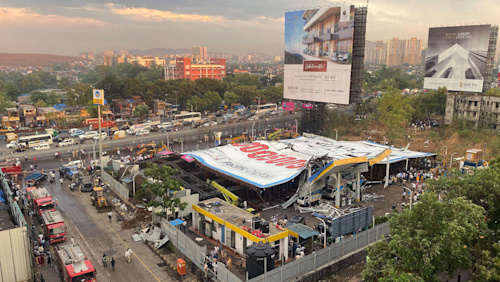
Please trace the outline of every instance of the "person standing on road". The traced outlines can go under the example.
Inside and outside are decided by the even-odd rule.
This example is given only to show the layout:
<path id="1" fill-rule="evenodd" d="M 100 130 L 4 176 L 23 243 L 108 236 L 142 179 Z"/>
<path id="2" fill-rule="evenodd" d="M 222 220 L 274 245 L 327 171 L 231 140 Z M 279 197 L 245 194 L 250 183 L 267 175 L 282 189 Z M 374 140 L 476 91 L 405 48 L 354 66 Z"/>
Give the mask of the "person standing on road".
<path id="1" fill-rule="evenodd" d="M 113 256 L 111 259 L 111 262 L 112 270 L 115 271 L 115 260 Z"/>
<path id="2" fill-rule="evenodd" d="M 103 253 L 102 259 L 103 267 L 107 267 L 107 257 L 105 253 Z"/>
<path id="3" fill-rule="evenodd" d="M 125 257 L 126 257 L 128 263 L 132 262 L 131 261 L 131 256 L 132 252 L 130 248 L 128 248 L 125 253 Z"/>
<path id="4" fill-rule="evenodd" d="M 110 210 L 108 213 L 108 217 L 110 224 L 112 221 L 112 213 Z"/>
<path id="5" fill-rule="evenodd" d="M 63 184 L 64 180 L 61 176 L 60 180 L 61 188 L 63 188 Z"/>
<path id="6" fill-rule="evenodd" d="M 72 235 L 71 239 L 71 243 L 73 247 L 75 244 L 74 238 Z"/>

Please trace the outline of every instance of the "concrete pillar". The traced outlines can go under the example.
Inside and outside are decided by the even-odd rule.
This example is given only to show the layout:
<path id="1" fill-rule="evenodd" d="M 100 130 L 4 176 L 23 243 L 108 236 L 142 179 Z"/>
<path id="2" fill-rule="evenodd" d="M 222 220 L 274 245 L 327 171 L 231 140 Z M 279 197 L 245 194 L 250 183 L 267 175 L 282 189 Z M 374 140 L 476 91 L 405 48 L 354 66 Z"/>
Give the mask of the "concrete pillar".
<path id="1" fill-rule="evenodd" d="M 358 171 L 356 174 L 355 190 L 356 196 L 356 201 L 360 201 L 360 174 Z"/>
<path id="2" fill-rule="evenodd" d="M 336 208 L 340 208 L 340 202 L 341 204 L 340 197 L 340 183 L 341 175 L 339 171 L 336 176 L 336 182 L 335 189 L 336 187 L 335 194 L 335 206 Z"/>
<path id="3" fill-rule="evenodd" d="M 386 172 L 385 182 L 384 187 L 385 189 L 388 185 L 389 175 L 390 161 L 389 156 L 387 156 Z"/>

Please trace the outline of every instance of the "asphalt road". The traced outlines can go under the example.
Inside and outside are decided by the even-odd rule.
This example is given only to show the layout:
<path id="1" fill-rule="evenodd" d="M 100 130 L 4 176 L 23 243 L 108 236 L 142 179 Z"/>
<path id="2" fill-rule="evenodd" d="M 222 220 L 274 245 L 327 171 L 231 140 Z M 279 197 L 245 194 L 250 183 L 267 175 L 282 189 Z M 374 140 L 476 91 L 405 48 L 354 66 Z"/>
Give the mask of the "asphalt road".
<path id="1" fill-rule="evenodd" d="M 152 132 L 152 134 L 144 136 L 136 136 L 128 135 L 123 139 L 102 141 L 103 150 L 108 151 L 113 150 L 117 147 L 136 145 L 153 141 L 157 142 L 185 144 L 204 141 L 206 135 L 213 142 L 214 136 L 214 132 L 222 132 L 222 138 L 236 137 L 243 132 L 247 132 L 251 135 L 252 129 L 256 137 L 271 133 L 271 128 L 278 128 L 289 127 L 296 124 L 300 118 L 300 115 L 292 114 L 273 118 L 236 122 L 209 127 L 204 127 L 193 129 L 185 128 L 179 131 L 163 133 L 159 132 Z M 1 158 L 15 157 L 21 159 L 26 155 L 31 159 L 36 156 L 38 158 L 43 158 L 54 157 L 55 152 L 60 152 L 63 157 L 72 156 L 72 151 L 83 149 L 87 152 L 91 152 L 95 149 L 98 150 L 98 142 L 89 141 L 85 143 L 59 148 L 52 144 L 51 149 L 42 151 L 36 151 L 29 149 L 25 152 L 11 154 L 11 149 L 6 149 L 5 144 L 0 146 Z"/>

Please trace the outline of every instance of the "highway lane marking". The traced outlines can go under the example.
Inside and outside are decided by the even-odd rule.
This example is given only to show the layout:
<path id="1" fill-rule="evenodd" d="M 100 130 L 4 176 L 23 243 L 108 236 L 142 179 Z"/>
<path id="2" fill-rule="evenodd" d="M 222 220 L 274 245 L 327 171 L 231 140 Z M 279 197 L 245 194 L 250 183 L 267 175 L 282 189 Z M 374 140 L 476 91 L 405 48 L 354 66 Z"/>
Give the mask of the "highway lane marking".
<path id="1" fill-rule="evenodd" d="M 131 248 L 114 229 L 110 223 L 98 213 L 98 216 L 105 222 L 109 225 L 110 228 L 115 234 L 122 242 L 127 248 Z M 151 270 L 137 255 L 134 251 L 133 254 L 141 263 L 154 277 L 158 282 L 162 282 L 161 281 Z M 80 191 L 84 198 L 90 201 L 90 199 L 89 199 Z"/>

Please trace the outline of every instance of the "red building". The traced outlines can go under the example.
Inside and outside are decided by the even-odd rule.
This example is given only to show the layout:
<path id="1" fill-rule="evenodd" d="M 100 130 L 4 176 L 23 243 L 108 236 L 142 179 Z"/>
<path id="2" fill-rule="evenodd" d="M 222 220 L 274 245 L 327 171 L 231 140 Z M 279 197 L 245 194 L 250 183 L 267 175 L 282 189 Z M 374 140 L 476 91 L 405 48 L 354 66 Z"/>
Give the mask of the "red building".
<path id="1" fill-rule="evenodd" d="M 209 64 L 192 64 L 191 58 L 176 58 L 175 65 L 170 65 L 166 67 L 166 71 L 165 78 L 167 80 L 188 78 L 194 80 L 202 78 L 210 78 L 214 79 L 221 80 L 226 76 L 226 60 L 218 58 L 211 58 Z"/>

